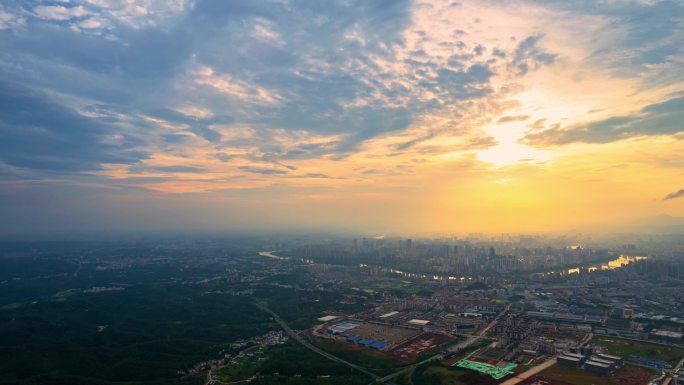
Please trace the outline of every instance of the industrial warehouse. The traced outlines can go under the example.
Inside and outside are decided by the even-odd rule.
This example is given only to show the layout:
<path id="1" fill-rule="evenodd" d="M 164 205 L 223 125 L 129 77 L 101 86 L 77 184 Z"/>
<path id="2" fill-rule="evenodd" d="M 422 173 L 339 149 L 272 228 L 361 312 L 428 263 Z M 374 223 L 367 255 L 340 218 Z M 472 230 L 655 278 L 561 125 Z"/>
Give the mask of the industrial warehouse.
<path id="1" fill-rule="evenodd" d="M 494 300 L 492 295 L 481 291 L 465 292 L 443 286 L 431 298 L 381 296 L 374 292 L 362 291 L 363 295 L 376 295 L 374 306 L 357 313 L 333 312 L 319 316 L 320 324 L 309 329 L 309 336 L 320 348 L 357 358 L 359 363 L 382 362 L 376 365 L 414 365 L 435 356 L 435 363 L 428 365 L 429 375 L 460 376 L 463 384 L 476 385 L 505 383 L 567 385 L 562 379 L 569 376 L 586 379 L 594 384 L 645 385 L 654 372 L 646 369 L 652 368 L 671 378 L 676 362 L 666 354 L 679 338 L 679 332 L 661 328 L 639 336 L 639 340 L 622 340 L 617 337 L 628 332 L 638 333 L 639 323 L 628 317 L 630 308 L 616 309 L 610 313 L 584 308 L 580 310 L 538 297 L 536 292 L 529 292 L 530 301 L 525 305 Z M 645 348 L 656 350 L 658 359 L 649 354 L 639 354 Z M 539 370 L 528 377 L 519 377 L 531 370 Z M 558 289 L 563 296 L 569 295 L 565 289 Z M 552 292 L 544 292 L 544 297 L 552 296 Z M 500 290 L 491 290 L 496 295 Z"/>
<path id="2" fill-rule="evenodd" d="M 582 369 L 602 374 L 611 374 L 617 369 L 623 366 L 624 362 L 621 357 L 600 353 L 594 354 L 593 349 L 589 347 L 583 347 L 577 352 L 576 348 L 571 351 L 565 352 L 557 357 L 557 364 L 567 367 Z"/>
<path id="3" fill-rule="evenodd" d="M 399 345 L 419 335 L 421 332 L 420 328 L 410 327 L 396 326 L 388 324 L 374 322 L 354 321 L 345 321 L 326 328 L 329 337 L 360 345 L 365 346 L 378 350 L 385 350 Z"/>

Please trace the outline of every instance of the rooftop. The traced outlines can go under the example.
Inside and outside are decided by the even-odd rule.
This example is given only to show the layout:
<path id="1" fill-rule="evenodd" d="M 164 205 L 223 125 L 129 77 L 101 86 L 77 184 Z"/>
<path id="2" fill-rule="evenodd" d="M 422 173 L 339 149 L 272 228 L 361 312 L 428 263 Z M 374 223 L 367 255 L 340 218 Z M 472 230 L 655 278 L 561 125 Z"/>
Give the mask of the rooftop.
<path id="1" fill-rule="evenodd" d="M 427 325 L 430 321 L 428 320 L 414 319 L 410 319 L 412 320 L 408 321 L 409 324 L 423 326 Z"/>
<path id="2" fill-rule="evenodd" d="M 680 338 L 684 337 L 684 333 L 662 330 L 654 330 L 650 333 L 657 336 L 659 336 L 675 338 Z"/>

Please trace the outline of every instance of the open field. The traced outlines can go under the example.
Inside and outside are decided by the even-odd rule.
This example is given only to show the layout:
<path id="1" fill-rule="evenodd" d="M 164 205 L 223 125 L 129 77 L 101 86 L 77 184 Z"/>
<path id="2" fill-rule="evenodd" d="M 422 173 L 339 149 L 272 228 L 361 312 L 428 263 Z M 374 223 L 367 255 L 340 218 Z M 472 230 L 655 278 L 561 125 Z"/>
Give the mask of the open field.
<path id="1" fill-rule="evenodd" d="M 554 365 L 522 383 L 526 385 L 532 385 L 542 380 L 548 381 L 548 385 L 642 385 L 647 383 L 651 375 L 648 370 L 628 365 L 618 370 L 615 374 L 608 376 L 595 373 L 580 369 L 569 368 L 558 365 Z"/>
<path id="2" fill-rule="evenodd" d="M 380 279 L 376 281 L 365 282 L 358 287 L 372 290 L 389 292 L 400 297 L 407 297 L 413 295 L 417 295 L 427 297 L 434 291 L 434 287 L 428 284 L 419 282 L 410 282 L 399 279 Z"/>
<path id="3" fill-rule="evenodd" d="M 369 379 L 365 375 L 351 372 L 346 366 L 336 363 L 307 350 L 303 347 L 291 342 L 284 345 L 272 347 L 265 351 L 255 350 L 253 357 L 246 357 L 237 364 L 228 366 L 218 371 L 215 378 L 222 382 L 231 382 L 245 380 L 252 377 L 251 384 L 305 384 L 309 383 L 324 384 L 366 384 Z M 320 375 L 329 376 L 324 378 L 319 378 Z"/>
<path id="4" fill-rule="evenodd" d="M 626 359 L 632 355 L 657 360 L 664 360 L 674 365 L 684 357 L 684 349 L 671 346 L 662 345 L 645 342 L 628 340 L 607 336 L 594 336 L 590 343 L 603 346 L 607 348 L 610 354 L 621 356 Z"/>
<path id="5" fill-rule="evenodd" d="M 234 364 L 227 365 L 214 373 L 216 378 L 222 381 L 235 381 L 244 380 L 251 377 L 259 370 L 261 363 L 269 357 L 264 354 L 264 350 L 253 346 L 252 348 L 246 349 L 245 352 L 251 352 L 250 356 L 245 355 L 239 359 L 238 358 Z"/>
<path id="6" fill-rule="evenodd" d="M 392 372 L 396 369 L 406 365 L 405 363 L 391 357 L 384 353 L 359 346 L 355 344 L 339 341 L 331 340 L 320 338 L 314 338 L 313 344 L 322 349 L 338 357 L 355 364 L 361 365 L 380 374 L 388 374 Z"/>
<path id="7" fill-rule="evenodd" d="M 498 381 L 489 376 L 466 369 L 455 367 L 449 367 L 438 364 L 430 364 L 428 367 L 417 369 L 413 377 L 413 383 L 416 385 L 494 385 L 500 381 Z"/>

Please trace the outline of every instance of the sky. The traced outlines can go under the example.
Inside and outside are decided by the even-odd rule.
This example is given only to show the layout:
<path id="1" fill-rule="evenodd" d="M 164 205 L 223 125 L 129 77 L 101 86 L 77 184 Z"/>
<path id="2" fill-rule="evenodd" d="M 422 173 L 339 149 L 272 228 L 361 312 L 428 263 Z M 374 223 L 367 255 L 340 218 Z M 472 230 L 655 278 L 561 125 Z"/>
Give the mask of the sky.
<path id="1" fill-rule="evenodd" d="M 0 5 L 0 234 L 173 231 L 333 230 L 395 234 L 425 234 L 570 231 L 611 228 L 656 215 L 684 216 L 684 1 L 543 1 L 263 0 L 78 0 L 32 1 L 5 0 Z"/>

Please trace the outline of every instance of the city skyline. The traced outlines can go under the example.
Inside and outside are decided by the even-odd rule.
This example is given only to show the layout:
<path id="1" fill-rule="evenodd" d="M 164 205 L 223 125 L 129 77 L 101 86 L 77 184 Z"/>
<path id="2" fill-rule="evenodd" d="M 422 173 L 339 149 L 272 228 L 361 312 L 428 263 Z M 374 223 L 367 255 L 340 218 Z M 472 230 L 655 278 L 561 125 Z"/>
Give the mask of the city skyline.
<path id="1" fill-rule="evenodd" d="M 212 1 L 46 1 L 33 3 L 9 0 L 0 10 L 0 235 L 140 231 L 237 231 L 320 230 L 405 234 L 606 231 L 683 231 L 684 219 L 684 4 L 675 1 L 571 2 L 510 1 L 252 2 Z"/>

